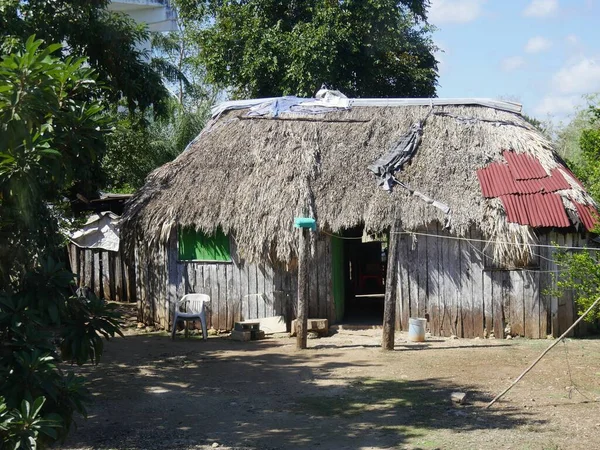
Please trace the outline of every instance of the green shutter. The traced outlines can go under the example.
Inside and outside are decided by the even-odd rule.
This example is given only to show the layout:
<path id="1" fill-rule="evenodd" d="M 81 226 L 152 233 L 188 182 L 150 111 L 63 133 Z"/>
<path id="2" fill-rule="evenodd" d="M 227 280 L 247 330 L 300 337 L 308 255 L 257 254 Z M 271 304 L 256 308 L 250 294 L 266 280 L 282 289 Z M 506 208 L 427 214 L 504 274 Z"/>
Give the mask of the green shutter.
<path id="1" fill-rule="evenodd" d="M 212 235 L 207 235 L 190 227 L 180 227 L 178 231 L 178 255 L 180 261 L 200 260 L 201 261 L 231 261 L 229 238 L 219 229 Z"/>

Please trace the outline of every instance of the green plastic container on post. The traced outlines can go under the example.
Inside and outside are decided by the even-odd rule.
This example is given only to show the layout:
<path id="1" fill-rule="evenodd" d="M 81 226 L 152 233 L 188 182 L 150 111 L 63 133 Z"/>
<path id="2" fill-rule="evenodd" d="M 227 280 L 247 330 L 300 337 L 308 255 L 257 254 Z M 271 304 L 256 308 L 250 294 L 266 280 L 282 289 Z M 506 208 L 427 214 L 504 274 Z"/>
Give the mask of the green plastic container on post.
<path id="1" fill-rule="evenodd" d="M 311 218 L 303 217 L 296 217 L 294 220 L 294 227 L 297 228 L 305 228 L 313 230 L 316 230 L 316 223 L 315 219 Z"/>

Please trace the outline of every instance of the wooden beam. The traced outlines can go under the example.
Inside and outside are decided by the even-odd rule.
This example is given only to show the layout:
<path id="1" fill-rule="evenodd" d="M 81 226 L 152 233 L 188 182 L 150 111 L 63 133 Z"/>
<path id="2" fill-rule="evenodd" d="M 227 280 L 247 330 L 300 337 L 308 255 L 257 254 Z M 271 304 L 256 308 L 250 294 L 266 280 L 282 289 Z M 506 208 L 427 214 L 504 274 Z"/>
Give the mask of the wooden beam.
<path id="1" fill-rule="evenodd" d="M 297 349 L 307 349 L 307 330 L 308 308 L 308 273 L 309 269 L 308 264 L 308 230 L 305 228 L 300 228 L 299 248 L 298 257 L 298 296 L 297 319 Z"/>
<path id="2" fill-rule="evenodd" d="M 397 281 L 396 277 L 397 263 L 397 243 L 399 230 L 396 221 L 390 230 L 388 244 L 388 252 L 386 276 L 386 285 L 384 307 L 382 350 L 393 350 L 394 348 L 396 313 L 396 297 Z"/>

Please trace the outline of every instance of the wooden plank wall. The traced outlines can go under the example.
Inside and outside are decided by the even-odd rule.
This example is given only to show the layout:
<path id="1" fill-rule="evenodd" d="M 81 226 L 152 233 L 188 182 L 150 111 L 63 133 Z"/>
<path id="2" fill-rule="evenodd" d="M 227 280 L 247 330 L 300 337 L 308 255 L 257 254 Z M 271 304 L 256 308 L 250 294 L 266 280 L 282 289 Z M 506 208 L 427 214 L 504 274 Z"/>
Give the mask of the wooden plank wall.
<path id="1" fill-rule="evenodd" d="M 143 321 L 168 328 L 173 315 L 173 307 L 175 300 L 188 293 L 204 293 L 210 296 L 211 301 L 207 309 L 207 325 L 218 330 L 230 330 L 236 321 L 283 315 L 288 323 L 294 318 L 297 296 L 297 270 L 288 271 L 284 266 L 274 266 L 265 263 L 250 264 L 239 257 L 233 238 L 231 242 L 232 262 L 207 263 L 199 262 L 181 262 L 177 260 L 177 247 L 176 230 L 170 234 L 168 247 L 150 250 L 139 245 L 137 251 L 139 309 Z M 320 234 L 311 246 L 313 251 L 309 277 L 310 288 L 309 317 L 324 317 L 332 321 L 336 318 L 332 291 L 330 237 Z"/>
<path id="2" fill-rule="evenodd" d="M 544 338 L 549 334 L 558 336 L 566 330 L 577 316 L 572 293 L 567 292 L 560 298 L 552 298 L 546 294 L 546 290 L 554 286 L 556 273 L 559 269 L 553 261 L 553 248 L 535 247 L 536 265 L 530 268 L 513 270 L 503 270 L 492 267 L 487 249 L 480 233 L 473 228 L 467 237 L 471 240 L 454 239 L 436 223 L 417 232 L 425 235 L 400 235 L 398 248 L 397 293 L 398 316 L 396 325 L 407 331 L 409 317 L 429 317 L 428 328 L 433 335 L 444 336 L 454 335 L 467 338 L 478 337 L 489 337 L 504 338 L 508 330 L 511 334 L 533 338 Z M 539 243 L 545 245 L 555 243 L 562 246 L 583 247 L 587 242 L 586 237 L 576 233 L 563 234 L 553 231 L 539 236 Z M 576 334 L 586 330 L 576 330 Z"/>
<path id="3" fill-rule="evenodd" d="M 135 275 L 135 268 L 126 264 L 121 253 L 103 250 L 82 248 L 70 243 L 67 248 L 71 270 L 77 277 L 77 287 L 87 287 L 93 290 L 98 297 L 117 302 L 136 302 Z"/>

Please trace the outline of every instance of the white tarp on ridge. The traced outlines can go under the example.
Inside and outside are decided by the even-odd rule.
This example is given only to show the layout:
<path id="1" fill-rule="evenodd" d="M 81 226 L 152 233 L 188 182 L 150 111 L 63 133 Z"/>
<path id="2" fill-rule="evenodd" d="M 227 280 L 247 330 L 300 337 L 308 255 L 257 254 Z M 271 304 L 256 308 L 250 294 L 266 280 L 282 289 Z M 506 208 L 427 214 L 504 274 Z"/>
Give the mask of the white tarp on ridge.
<path id="1" fill-rule="evenodd" d="M 334 103 L 341 98 L 334 94 L 340 91 L 330 91 L 322 89 L 317 94 L 321 94 L 322 98 L 308 99 L 296 98 L 301 101 L 303 106 L 309 106 L 334 107 L 347 109 L 355 107 L 366 107 L 370 106 L 389 107 L 418 106 L 428 106 L 471 105 L 488 107 L 496 109 L 520 114 L 522 111 L 522 105 L 518 103 L 484 98 L 453 98 L 449 99 L 437 98 L 372 98 L 350 99 L 340 94 L 345 100 L 343 105 Z M 229 110 L 244 109 L 255 107 L 262 104 L 271 104 L 291 97 L 273 97 L 271 98 L 255 99 L 232 101 L 226 101 L 214 106 L 211 111 L 213 118 L 218 116 L 224 112 Z M 326 93 L 334 93 L 329 95 Z"/>

